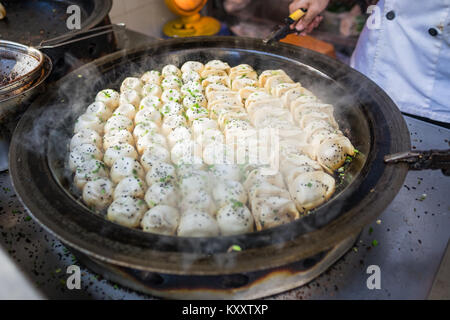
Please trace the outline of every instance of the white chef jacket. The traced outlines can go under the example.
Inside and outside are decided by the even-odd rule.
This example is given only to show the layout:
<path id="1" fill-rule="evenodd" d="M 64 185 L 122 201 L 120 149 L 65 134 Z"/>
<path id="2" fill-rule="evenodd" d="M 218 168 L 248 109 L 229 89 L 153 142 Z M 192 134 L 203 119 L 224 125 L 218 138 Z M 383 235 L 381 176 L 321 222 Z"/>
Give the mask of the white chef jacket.
<path id="1" fill-rule="evenodd" d="M 373 10 L 372 15 L 380 13 L 379 27 L 375 24 L 376 20 L 373 15 L 368 21 L 361 35 L 351 61 L 351 65 L 381 86 L 395 102 L 402 112 L 413 114 L 443 122 L 450 122 L 450 0 L 380 0 L 377 5 L 380 10 Z"/>

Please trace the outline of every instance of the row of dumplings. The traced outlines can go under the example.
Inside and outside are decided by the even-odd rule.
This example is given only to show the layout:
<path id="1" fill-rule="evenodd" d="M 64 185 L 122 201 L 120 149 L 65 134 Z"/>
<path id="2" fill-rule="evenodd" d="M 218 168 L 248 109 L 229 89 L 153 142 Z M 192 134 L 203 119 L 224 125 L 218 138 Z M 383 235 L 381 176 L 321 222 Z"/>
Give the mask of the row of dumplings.
<path id="1" fill-rule="evenodd" d="M 107 208 L 107 219 L 129 227 L 141 227 L 144 231 L 181 236 L 210 236 L 239 234 L 268 228 L 295 220 L 304 212 L 314 208 L 326 201 L 334 191 L 334 179 L 322 170 L 331 172 L 341 166 L 347 154 L 352 154 L 353 147 L 348 139 L 340 132 L 334 119 L 332 106 L 323 104 L 309 91 L 293 81 L 281 70 L 265 70 L 259 77 L 251 66 L 243 64 L 233 68 L 221 61 L 215 60 L 204 64 L 193 61 L 186 62 L 180 69 L 173 65 L 166 65 L 161 71 L 148 71 L 139 78 L 126 78 L 122 83 L 119 93 L 109 88 L 98 93 L 96 100 L 76 122 L 70 146 L 69 167 L 75 174 L 75 185 L 82 190 L 84 202 L 98 211 Z M 262 128 L 275 128 L 281 130 L 279 157 L 281 172 L 267 176 L 261 167 L 253 165 L 238 166 L 227 158 L 239 145 L 234 138 L 244 133 L 254 132 Z"/>

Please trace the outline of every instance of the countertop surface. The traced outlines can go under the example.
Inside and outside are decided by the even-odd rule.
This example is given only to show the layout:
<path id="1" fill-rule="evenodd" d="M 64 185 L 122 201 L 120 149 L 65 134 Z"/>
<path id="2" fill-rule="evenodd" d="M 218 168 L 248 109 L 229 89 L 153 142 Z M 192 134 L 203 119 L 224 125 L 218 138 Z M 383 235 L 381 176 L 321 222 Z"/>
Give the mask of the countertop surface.
<path id="1" fill-rule="evenodd" d="M 274 299 L 426 299 L 429 293 L 446 250 L 450 233 L 450 177 L 446 177 L 439 171 L 410 171 L 401 190 L 389 207 L 370 225 L 363 230 L 354 247 L 327 271 L 307 285 L 269 298 Z M 14 192 L 8 172 L 1 172 L 0 177 L 0 245 L 7 254 L 0 253 L 0 276 L 6 265 L 11 266 L 11 260 L 17 265 L 16 271 L 22 270 L 26 277 L 20 277 L 20 273 L 14 272 L 21 279 L 13 296 L 0 285 L 0 297 L 17 297 L 21 289 L 23 297 L 39 297 L 39 293 L 30 296 L 30 284 L 39 290 L 40 294 L 47 298 L 68 299 L 152 299 L 153 297 L 129 290 L 104 279 L 83 267 L 62 243 L 44 230 L 30 218 Z M 408 117 L 405 117 L 410 132 L 413 149 L 449 149 L 450 130 Z M 70 275 L 65 272 L 69 266 L 75 264 L 81 267 L 81 289 L 67 289 L 66 280 Z M 366 269 L 373 264 L 380 268 L 381 289 L 368 289 L 366 282 L 369 276 Z M 448 287 L 441 288 L 439 292 L 448 292 Z"/>

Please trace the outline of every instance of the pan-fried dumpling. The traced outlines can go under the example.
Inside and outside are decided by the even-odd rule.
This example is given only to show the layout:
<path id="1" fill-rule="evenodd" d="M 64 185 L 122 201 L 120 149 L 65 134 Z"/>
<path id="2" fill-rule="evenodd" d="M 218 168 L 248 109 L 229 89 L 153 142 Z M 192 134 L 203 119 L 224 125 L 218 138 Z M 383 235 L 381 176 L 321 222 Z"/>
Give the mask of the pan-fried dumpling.
<path id="1" fill-rule="evenodd" d="M 103 147 L 105 151 L 109 148 L 113 146 L 127 144 L 133 145 L 134 143 L 134 139 L 132 135 L 129 131 L 125 130 L 113 130 L 106 133 L 103 138 Z"/>
<path id="2" fill-rule="evenodd" d="M 334 192 L 335 188 L 335 182 L 334 178 L 322 171 L 316 171 L 312 172 L 308 172 L 298 175 L 296 179 L 291 184 L 289 188 L 297 208 L 301 213 L 317 207 L 329 199 Z"/>
<path id="3" fill-rule="evenodd" d="M 161 146 L 167 148 L 167 143 L 166 139 L 163 135 L 158 133 L 150 132 L 143 136 L 143 137 L 139 138 L 136 144 L 137 151 L 141 154 L 142 154 L 148 149 L 152 146 L 156 144 Z"/>
<path id="4" fill-rule="evenodd" d="M 144 85 L 142 91 L 142 96 L 146 97 L 149 96 L 161 97 L 162 93 L 162 91 L 161 87 L 157 84 L 150 83 Z"/>
<path id="5" fill-rule="evenodd" d="M 127 177 L 120 181 L 115 188 L 114 193 L 114 199 L 127 196 L 137 198 L 144 198 L 147 187 L 146 183 L 141 179 L 137 177 L 131 176 L 132 177 Z"/>
<path id="6" fill-rule="evenodd" d="M 110 206 L 107 211 L 107 219 L 111 221 L 127 227 L 133 228 L 138 227 L 144 214 L 148 209 L 146 205 L 144 200 L 140 199 L 136 199 L 131 197 L 120 197 L 122 198 L 115 199 Z"/>
<path id="7" fill-rule="evenodd" d="M 158 205 L 168 205 L 176 208 L 179 200 L 179 196 L 177 190 L 173 181 L 169 181 L 167 182 L 161 182 L 155 183 L 149 187 L 145 195 L 145 200 L 150 209 Z"/>
<path id="8" fill-rule="evenodd" d="M 81 131 L 86 129 L 90 129 L 95 131 L 102 135 L 104 130 L 105 124 L 103 120 L 93 114 L 85 114 L 87 113 L 83 114 L 76 120 L 74 128 L 74 133 L 77 133 Z"/>
<path id="9" fill-rule="evenodd" d="M 164 205 L 159 205 L 152 208 L 144 214 L 141 222 L 141 226 L 143 231 L 148 232 L 165 235 L 175 235 L 177 228 L 179 223 L 180 217 L 179 213 L 177 209 L 170 206 Z"/>
<path id="10" fill-rule="evenodd" d="M 203 87 L 200 83 L 196 82 L 186 82 L 181 88 L 181 90 L 180 90 L 183 96 L 190 95 L 197 95 L 203 93 Z"/>
<path id="11" fill-rule="evenodd" d="M 194 71 L 198 73 L 199 73 L 203 70 L 204 66 L 203 64 L 197 61 L 187 61 L 182 65 L 181 70 L 184 73 L 190 71 Z"/>
<path id="12" fill-rule="evenodd" d="M 316 152 L 317 160 L 320 164 L 329 170 L 333 171 L 336 170 L 344 164 L 347 155 L 354 156 L 354 148 L 352 144 L 348 138 L 344 136 L 340 136 L 330 139 L 326 140 L 322 143 L 321 143 Z"/>
<path id="13" fill-rule="evenodd" d="M 85 185 L 88 181 L 92 181 L 98 178 L 108 178 L 108 171 L 105 165 L 102 161 L 94 159 L 89 160 L 83 163 L 77 167 L 74 179 L 75 186 L 79 189 L 82 190 Z"/>
<path id="14" fill-rule="evenodd" d="M 228 77 L 227 76 L 211 75 L 203 80 L 201 83 L 204 88 L 212 84 L 220 84 L 224 85 L 228 87 L 230 86 L 230 81 Z"/>
<path id="15" fill-rule="evenodd" d="M 269 78 L 275 76 L 287 76 L 287 75 L 283 70 L 279 69 L 277 70 L 267 70 L 261 73 L 259 77 L 259 86 L 261 87 L 265 87 L 266 82 L 268 79 Z"/>
<path id="16" fill-rule="evenodd" d="M 232 80 L 232 90 L 237 91 L 246 87 L 253 86 L 257 87 L 257 81 L 253 79 L 244 77 L 245 78 L 238 77 L 236 80 L 235 78 L 233 82 Z"/>
<path id="17" fill-rule="evenodd" d="M 264 88 L 270 92 L 280 84 L 285 83 L 293 83 L 293 80 L 287 76 L 283 75 L 278 75 L 280 76 L 274 76 L 267 78 Z"/>
<path id="18" fill-rule="evenodd" d="M 228 75 L 225 71 L 216 69 L 210 69 L 208 70 L 203 70 L 200 75 L 201 75 L 202 78 L 206 78 L 212 76 L 228 77 Z"/>
<path id="19" fill-rule="evenodd" d="M 162 99 L 156 96 L 152 95 L 148 95 L 142 99 L 139 106 L 139 110 L 145 109 L 147 108 L 152 109 L 156 109 L 160 108 Z M 171 90 L 173 89 L 168 89 Z M 166 89 L 165 92 L 167 91 Z"/>
<path id="20" fill-rule="evenodd" d="M 169 115 L 171 116 L 164 117 L 163 123 L 161 127 L 161 131 L 164 135 L 168 136 L 172 130 L 178 127 L 184 126 L 186 127 L 187 126 L 187 122 L 185 117 L 181 115 Z"/>
<path id="21" fill-rule="evenodd" d="M 84 203 L 95 210 L 102 210 L 106 208 L 110 205 L 113 200 L 113 196 L 114 186 L 110 180 L 106 178 L 99 178 L 92 181 L 88 181 L 84 186 L 82 195 Z"/>
<path id="22" fill-rule="evenodd" d="M 104 129 L 105 133 L 107 133 L 114 130 L 127 130 L 131 132 L 134 128 L 134 125 L 132 120 L 131 120 L 127 117 L 120 115 L 116 115 L 118 116 L 113 116 L 107 120 L 106 125 L 105 123 Z"/>
<path id="23" fill-rule="evenodd" d="M 231 180 L 239 182 L 241 180 L 242 174 L 241 169 L 239 165 L 231 164 L 217 164 L 209 166 L 209 171 L 212 175 L 214 177 L 218 180 Z"/>
<path id="24" fill-rule="evenodd" d="M 225 100 L 230 99 L 233 101 L 238 105 L 242 105 L 241 100 L 241 99 L 238 92 L 232 91 L 213 91 L 215 92 L 211 92 L 210 97 L 208 100 L 209 104 L 211 104 L 217 101 Z"/>
<path id="25" fill-rule="evenodd" d="M 178 77 L 174 75 L 169 75 L 162 80 L 161 85 L 161 86 L 163 90 L 172 89 L 180 90 L 181 86 L 183 85 L 182 80 Z"/>
<path id="26" fill-rule="evenodd" d="M 211 195 L 205 190 L 201 189 L 202 190 L 194 190 L 184 196 L 181 202 L 180 207 L 181 211 L 186 211 L 190 209 L 193 209 L 208 213 L 209 214 L 215 216 L 217 208 Z"/>
<path id="27" fill-rule="evenodd" d="M 287 109 L 283 109 L 274 107 L 261 107 L 256 109 L 251 116 L 252 124 L 257 128 L 263 128 L 268 126 L 264 125 L 268 122 L 277 121 L 275 120 L 283 121 L 291 125 L 294 124 L 293 120 L 292 115 Z"/>
<path id="28" fill-rule="evenodd" d="M 204 107 L 198 106 L 190 106 L 186 111 L 186 117 L 191 124 L 194 120 L 196 120 L 202 118 L 207 118 L 209 114 L 208 110 Z"/>
<path id="29" fill-rule="evenodd" d="M 155 133 L 159 133 L 160 129 L 158 125 L 155 122 L 151 121 L 147 121 L 143 122 L 137 122 L 135 127 L 133 131 L 133 135 L 136 141 L 138 139 L 146 135 L 146 134 L 154 132 Z"/>
<path id="30" fill-rule="evenodd" d="M 77 167 L 90 160 L 93 159 L 101 160 L 103 156 L 102 152 L 93 144 L 81 144 L 76 147 L 70 152 L 69 157 L 69 167 L 74 173 Z"/>
<path id="31" fill-rule="evenodd" d="M 257 101 L 264 100 L 269 100 L 274 99 L 276 98 L 272 96 L 264 90 L 259 89 L 249 95 L 245 102 L 245 108 L 247 109 L 250 104 Z"/>
<path id="32" fill-rule="evenodd" d="M 252 215 L 248 208 L 244 204 L 240 203 L 229 203 L 221 208 L 218 212 L 216 217 L 219 228 L 222 235 L 226 236 L 242 234 L 248 233 L 254 231 L 254 220 Z"/>
<path id="33" fill-rule="evenodd" d="M 180 69 L 176 66 L 172 64 L 171 64 L 164 66 L 161 73 L 163 77 L 174 76 L 180 77 L 182 73 Z"/>
<path id="34" fill-rule="evenodd" d="M 309 95 L 303 95 L 298 98 L 290 102 L 290 105 L 286 105 L 292 112 L 296 106 L 301 105 L 313 103 L 315 104 L 320 102 L 317 97 Z"/>
<path id="35" fill-rule="evenodd" d="M 207 86 L 206 86 L 205 90 L 205 94 L 208 99 L 209 100 L 210 100 L 210 96 L 213 92 L 222 91 L 231 91 L 231 89 L 225 85 L 221 84 L 214 83 Z"/>
<path id="36" fill-rule="evenodd" d="M 223 164 L 232 164 L 234 161 L 234 150 L 228 145 L 221 143 L 211 143 L 204 147 L 203 154 L 203 160 L 206 164 L 210 165 Z"/>
<path id="37" fill-rule="evenodd" d="M 154 164 L 149 171 L 146 176 L 146 181 L 149 186 L 150 186 L 156 183 L 167 182 L 169 182 L 176 179 L 176 172 L 175 168 L 172 164 L 161 162 Z"/>
<path id="38" fill-rule="evenodd" d="M 289 90 L 295 88 L 300 88 L 301 86 L 301 84 L 297 82 L 298 83 L 281 83 L 272 88 L 271 93 L 275 96 L 280 97 Z"/>
<path id="39" fill-rule="evenodd" d="M 218 236 L 220 232 L 217 222 L 212 216 L 207 213 L 196 210 L 191 209 L 183 213 L 181 217 L 177 232 L 178 236 L 187 237 L 211 237 Z"/>
<path id="40" fill-rule="evenodd" d="M 173 115 L 180 115 L 182 114 L 184 110 L 183 106 L 179 103 L 174 101 L 170 101 L 162 106 L 160 109 L 161 114 L 165 117 Z"/>
<path id="41" fill-rule="evenodd" d="M 191 162 L 192 158 L 195 156 L 200 156 L 201 154 L 201 146 L 197 145 L 194 141 L 190 140 L 187 140 L 178 142 L 172 147 L 171 152 L 171 159 L 174 164 L 177 165 L 185 161 Z"/>
<path id="42" fill-rule="evenodd" d="M 116 160 L 120 157 L 127 157 L 135 159 L 139 158 L 138 157 L 138 155 L 135 149 L 132 145 L 125 143 L 124 144 L 116 145 L 109 147 L 105 152 L 104 157 L 103 155 L 103 160 L 108 167 L 111 167 Z"/>
<path id="43" fill-rule="evenodd" d="M 222 70 L 228 73 L 230 69 L 230 67 L 228 64 L 228 63 L 218 60 L 212 60 L 208 62 L 207 62 L 204 67 L 204 70 L 212 70 L 210 69 L 218 70 Z"/>
<path id="44" fill-rule="evenodd" d="M 104 103 L 100 101 L 96 101 L 88 106 L 85 113 L 88 114 L 92 114 L 96 116 L 102 120 L 105 121 L 112 115 L 111 111 Z"/>
<path id="45" fill-rule="evenodd" d="M 327 113 L 323 112 L 309 112 L 311 113 L 304 114 L 300 119 L 296 119 L 301 128 L 306 128 L 306 127 L 310 122 L 317 121 L 324 121 L 328 123 L 332 128 L 338 129 L 339 127 L 336 121 L 333 116 Z"/>
<path id="46" fill-rule="evenodd" d="M 197 107 L 201 106 L 202 107 L 206 107 L 207 103 L 207 101 L 205 97 L 202 93 L 197 93 L 199 94 L 190 94 L 185 96 L 183 100 L 183 103 L 184 107 L 188 108 L 193 107 Z"/>
<path id="47" fill-rule="evenodd" d="M 249 192 L 255 188 L 265 183 L 272 185 L 281 189 L 285 189 L 285 186 L 282 175 L 279 172 L 273 175 L 265 175 L 261 168 L 258 168 L 251 171 L 246 178 L 244 184 L 244 188 Z"/>
<path id="48" fill-rule="evenodd" d="M 245 102 L 249 97 L 252 93 L 259 92 L 265 92 L 267 91 L 263 88 L 247 86 L 239 90 L 239 95 L 241 99 Z"/>
<path id="49" fill-rule="evenodd" d="M 161 74 L 159 71 L 155 70 L 145 72 L 141 77 L 141 80 L 146 84 L 151 84 L 160 85 L 161 83 Z"/>
<path id="50" fill-rule="evenodd" d="M 83 144 L 92 144 L 96 146 L 97 148 L 102 149 L 102 140 L 98 132 L 95 131 L 91 129 L 83 129 L 76 133 L 72 138 L 70 142 L 70 151 L 73 151 L 75 147 L 76 147 Z"/>
<path id="51" fill-rule="evenodd" d="M 164 90 L 161 96 L 161 100 L 163 103 L 174 102 L 181 102 L 182 97 L 180 91 L 179 91 L 175 89 L 167 89 L 165 90 Z"/>
<path id="52" fill-rule="evenodd" d="M 314 96 L 311 92 L 306 89 L 302 87 L 296 87 L 285 92 L 281 97 L 284 104 L 287 107 L 291 110 L 290 106 L 293 101 L 297 99 L 306 95 L 309 95 Z"/>
<path id="53" fill-rule="evenodd" d="M 212 143 L 225 143 L 225 138 L 222 132 L 216 129 L 209 129 L 205 131 L 202 134 L 197 137 L 196 141 L 202 150 L 208 145 Z"/>
<path id="54" fill-rule="evenodd" d="M 194 82 L 200 82 L 201 78 L 200 74 L 194 71 L 187 71 L 182 74 L 182 79 L 183 83 Z"/>
<path id="55" fill-rule="evenodd" d="M 159 111 L 154 107 L 147 107 L 137 112 L 135 117 L 134 119 L 136 124 L 142 122 L 146 122 L 150 121 L 154 122 L 159 125 L 161 124 L 161 115 Z"/>
<path id="56" fill-rule="evenodd" d="M 182 196 L 186 196 L 190 193 L 195 192 L 199 190 L 210 190 L 210 178 L 211 178 L 207 172 L 200 170 L 194 170 L 188 173 L 184 173 L 179 182 L 179 186 Z"/>
<path id="57" fill-rule="evenodd" d="M 141 94 L 143 83 L 141 80 L 141 79 L 134 77 L 128 77 L 126 78 L 125 78 L 121 85 L 120 92 L 122 93 L 133 90 Z"/>
<path id="58" fill-rule="evenodd" d="M 207 118 L 201 118 L 194 120 L 192 123 L 192 129 L 194 136 L 194 137 L 198 137 L 201 135 L 205 132 L 210 130 L 214 130 L 218 128 L 217 122 L 211 119 Z"/>
<path id="59" fill-rule="evenodd" d="M 135 106 L 136 108 L 139 107 L 139 104 L 141 100 L 141 96 L 140 93 L 134 90 L 127 90 L 129 91 L 122 92 L 120 95 L 119 101 L 119 105 L 126 104 L 131 104 Z"/>
<path id="60" fill-rule="evenodd" d="M 95 101 L 103 102 L 110 110 L 111 111 L 115 110 L 119 105 L 120 96 L 118 92 L 112 89 L 106 89 L 101 91 L 96 95 Z"/>
<path id="61" fill-rule="evenodd" d="M 141 161 L 140 162 L 146 172 L 149 172 L 153 166 L 157 163 L 162 162 L 169 162 L 170 160 L 170 154 L 168 150 L 164 147 L 160 145 L 156 144 L 152 144 L 154 145 L 149 146 L 144 152 L 141 157 Z"/>
<path id="62" fill-rule="evenodd" d="M 136 112 L 136 108 L 131 104 L 122 104 L 115 110 L 113 116 L 115 116 L 120 115 L 125 116 L 131 120 L 135 120 L 134 119 Z"/>
<path id="63" fill-rule="evenodd" d="M 262 230 L 270 228 L 291 222 L 299 218 L 299 214 L 297 210 L 293 201 L 288 198 L 276 195 L 265 197 L 259 197 L 252 200 L 252 210 L 257 230 Z"/>
<path id="64" fill-rule="evenodd" d="M 168 135 L 167 140 L 170 148 L 172 148 L 176 143 L 191 140 L 191 134 L 189 129 L 185 127 L 179 127 L 177 128 L 176 128 Z"/>
<path id="65" fill-rule="evenodd" d="M 284 108 L 281 100 L 277 98 L 272 98 L 270 99 L 264 100 L 260 100 L 253 102 L 249 103 L 247 107 L 246 106 L 247 111 L 251 117 L 257 110 L 258 110 L 262 108 L 275 108 L 280 110 Z"/>
<path id="66" fill-rule="evenodd" d="M 121 157 L 116 160 L 111 168 L 110 176 L 113 182 L 117 184 L 122 180 L 127 177 L 134 176 L 139 178 L 144 179 L 145 173 L 142 167 L 139 162 L 135 159 L 127 157 Z"/>
<path id="67" fill-rule="evenodd" d="M 224 206 L 229 203 L 241 204 L 245 204 L 247 201 L 247 193 L 241 183 L 233 180 L 222 180 L 217 182 L 212 192 L 213 198 L 218 206 L 219 208 Z"/>

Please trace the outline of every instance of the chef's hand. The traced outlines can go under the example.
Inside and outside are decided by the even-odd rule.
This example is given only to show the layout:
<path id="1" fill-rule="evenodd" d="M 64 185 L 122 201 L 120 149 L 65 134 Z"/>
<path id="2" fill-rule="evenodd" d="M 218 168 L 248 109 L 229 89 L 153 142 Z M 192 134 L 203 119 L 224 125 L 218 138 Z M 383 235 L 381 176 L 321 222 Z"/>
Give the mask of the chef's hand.
<path id="1" fill-rule="evenodd" d="M 298 9 L 303 8 L 308 10 L 305 16 L 296 23 L 291 26 L 291 28 L 294 28 L 298 31 L 304 31 L 300 34 L 304 35 L 311 32 L 315 28 L 319 25 L 323 18 L 323 17 L 318 15 L 325 10 L 330 0 L 295 0 L 290 3 L 289 9 L 291 14 Z"/>

